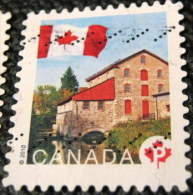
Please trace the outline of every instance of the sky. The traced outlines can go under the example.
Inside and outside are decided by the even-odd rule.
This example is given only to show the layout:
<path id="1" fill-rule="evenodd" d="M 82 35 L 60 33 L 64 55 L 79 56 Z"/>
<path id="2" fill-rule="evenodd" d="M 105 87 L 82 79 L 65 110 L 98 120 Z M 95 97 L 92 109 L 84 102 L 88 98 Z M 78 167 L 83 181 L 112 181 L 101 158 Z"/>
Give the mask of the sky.
<path id="1" fill-rule="evenodd" d="M 37 67 L 35 88 L 40 85 L 55 85 L 58 89 L 61 85 L 61 81 L 60 79 L 65 72 L 68 67 L 71 66 L 78 80 L 80 86 L 87 86 L 86 78 L 94 74 L 109 65 L 120 59 L 125 58 L 141 50 L 145 49 L 150 51 L 162 58 L 166 60 L 168 59 L 167 39 L 167 35 L 163 35 L 167 28 L 166 13 L 161 12 L 159 13 L 140 14 L 128 15 L 110 16 L 100 17 L 84 18 L 74 19 L 54 20 L 50 20 L 42 21 L 42 25 L 59 25 L 66 24 L 78 27 L 83 28 L 87 27 L 91 25 L 102 25 L 108 28 L 107 36 L 112 36 L 112 38 L 108 38 L 106 46 L 100 54 L 98 58 L 90 56 L 79 56 L 65 55 L 57 57 L 44 58 L 38 59 L 37 63 Z M 115 32 L 117 35 L 113 36 Z"/>

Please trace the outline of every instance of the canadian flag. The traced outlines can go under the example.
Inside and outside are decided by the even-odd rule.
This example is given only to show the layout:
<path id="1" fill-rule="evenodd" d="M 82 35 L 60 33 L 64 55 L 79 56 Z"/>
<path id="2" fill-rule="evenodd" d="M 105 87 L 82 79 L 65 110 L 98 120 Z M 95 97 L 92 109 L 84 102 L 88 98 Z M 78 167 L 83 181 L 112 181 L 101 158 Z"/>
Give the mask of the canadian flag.
<path id="1" fill-rule="evenodd" d="M 79 55 L 92 56 L 97 58 L 102 50 L 104 49 L 107 43 L 107 38 L 106 33 L 108 29 L 109 28 L 99 25 L 92 25 L 85 28 L 79 28 L 74 26 L 68 25 L 56 25 L 54 26 L 48 25 L 46 26 L 41 26 L 40 29 L 40 34 L 38 52 L 38 58 L 44 58 L 57 56 L 68 55 Z"/>

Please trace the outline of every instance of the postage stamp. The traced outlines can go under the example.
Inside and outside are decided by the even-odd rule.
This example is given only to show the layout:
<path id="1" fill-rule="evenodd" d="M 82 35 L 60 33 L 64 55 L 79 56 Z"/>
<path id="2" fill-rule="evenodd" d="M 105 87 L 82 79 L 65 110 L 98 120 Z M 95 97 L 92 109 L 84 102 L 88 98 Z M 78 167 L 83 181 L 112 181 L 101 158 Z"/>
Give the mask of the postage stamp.
<path id="1" fill-rule="evenodd" d="M 11 17 L 10 13 L 8 13 L 4 14 L 0 12 L 0 85 L 2 85 L 5 81 L 5 80 L 2 76 L 1 78 L 1 74 L 5 72 L 6 68 L 3 66 L 3 62 L 5 62 L 7 58 L 4 54 L 5 51 L 8 50 L 8 46 L 6 44 L 5 46 L 5 41 L 8 40 L 9 36 L 6 33 L 6 31 L 11 27 L 9 26 L 11 25 L 7 24 L 7 20 Z M 0 88 L 0 94 L 1 96 L 4 92 L 4 90 Z M 0 107 L 3 103 L 0 99 Z M 1 117 L 1 112 L 0 115 Z"/>
<path id="2" fill-rule="evenodd" d="M 148 185 L 154 190 L 163 185 L 166 190 L 170 190 L 175 184 L 181 190 L 187 190 L 186 180 L 191 176 L 185 168 L 190 162 L 184 155 L 190 149 L 184 142 L 188 135 L 183 128 L 189 123 L 182 116 L 188 111 L 182 104 L 187 98 L 181 91 L 186 88 L 186 84 L 182 82 L 182 78 L 187 74 L 180 69 L 186 62 L 180 58 L 184 51 L 179 45 L 185 40 L 179 35 L 183 28 L 178 22 L 184 18 L 178 12 L 182 7 L 181 3 L 172 4 L 169 0 L 163 5 L 155 3 L 151 6 L 144 3 L 140 8 L 133 4 L 127 9 L 122 5 L 115 9 L 109 6 L 105 11 L 98 7 L 94 12 L 87 8 L 82 12 L 75 10 L 71 13 L 64 11 L 60 13 L 53 11 L 47 14 L 43 11 L 38 14 L 30 13 L 24 23 L 26 28 L 23 32 L 25 38 L 21 43 L 24 47 L 20 54 L 24 58 L 19 64 L 22 69 L 17 75 L 22 79 L 15 85 L 20 91 L 14 96 L 18 103 L 12 107 L 17 113 L 11 120 L 16 124 L 9 132 L 13 135 L 13 139 L 8 141 L 8 145 L 13 149 L 5 156 L 11 161 L 5 168 L 9 176 L 3 180 L 4 185 L 14 185 L 17 190 L 24 184 L 31 190 L 38 184 L 45 191 L 51 184 L 56 190 L 60 190 L 63 185 L 67 186 L 69 190 L 73 190 L 78 184 L 83 190 L 87 190 L 92 184 L 99 191 L 105 184 L 113 191 L 118 185 L 127 190 L 132 186 L 136 186 L 139 191 Z"/>

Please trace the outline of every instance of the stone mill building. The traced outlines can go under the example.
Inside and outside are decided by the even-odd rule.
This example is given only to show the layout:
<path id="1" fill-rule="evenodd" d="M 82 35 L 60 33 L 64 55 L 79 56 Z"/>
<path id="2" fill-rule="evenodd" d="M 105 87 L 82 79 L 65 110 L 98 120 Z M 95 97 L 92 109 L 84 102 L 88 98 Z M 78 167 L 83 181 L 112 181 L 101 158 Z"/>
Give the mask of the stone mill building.
<path id="1" fill-rule="evenodd" d="M 169 90 L 169 73 L 168 62 L 147 50 L 142 50 L 124 59 L 116 61 L 116 62 L 110 65 L 86 79 L 88 83 L 88 87 L 81 87 L 76 94 L 64 100 L 57 105 L 57 110 L 56 123 L 53 127 L 55 131 L 57 131 L 61 134 L 68 134 L 76 136 L 95 130 L 104 132 L 112 129 L 113 126 L 118 123 L 127 121 L 156 120 L 170 117 Z"/>

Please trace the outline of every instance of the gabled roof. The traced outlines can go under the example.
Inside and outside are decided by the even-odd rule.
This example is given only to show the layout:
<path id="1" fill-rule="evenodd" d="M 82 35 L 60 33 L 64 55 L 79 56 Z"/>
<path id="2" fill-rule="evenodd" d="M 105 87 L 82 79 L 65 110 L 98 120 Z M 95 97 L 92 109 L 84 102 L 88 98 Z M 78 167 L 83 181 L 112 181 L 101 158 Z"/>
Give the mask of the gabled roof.
<path id="1" fill-rule="evenodd" d="M 120 64 L 121 63 L 132 58 L 136 57 L 136 56 L 141 54 L 142 53 L 146 53 L 150 55 L 159 60 L 168 65 L 168 62 L 158 56 L 147 50 L 144 49 L 128 57 L 125 57 L 127 58 L 121 60 L 121 59 L 108 66 L 95 74 L 87 78 L 86 81 L 88 82 L 94 79 L 110 70 L 114 68 L 118 68 L 118 67 Z"/>
<path id="2" fill-rule="evenodd" d="M 114 100 L 115 98 L 115 78 L 111 78 L 99 84 L 87 89 L 72 96 L 72 100 L 78 101 L 93 100 Z"/>
<path id="3" fill-rule="evenodd" d="M 111 78 L 101 83 L 90 88 L 86 89 L 83 91 L 79 92 L 74 95 L 64 99 L 56 105 L 58 106 L 62 105 L 72 100 L 78 101 L 97 100 L 114 100 L 115 98 L 115 78 Z"/>
<path id="4" fill-rule="evenodd" d="M 56 105 L 58 106 L 63 105 L 63 104 L 68 102 L 72 100 L 72 96 L 65 98 Z"/>
<path id="5" fill-rule="evenodd" d="M 70 96 L 65 98 L 59 102 L 58 101 L 57 106 L 63 105 L 63 104 L 68 102 L 72 100 L 73 95 Z M 87 89 L 89 88 L 85 87 L 80 87 L 78 92 L 77 93 L 77 94 L 86 90 Z"/>

